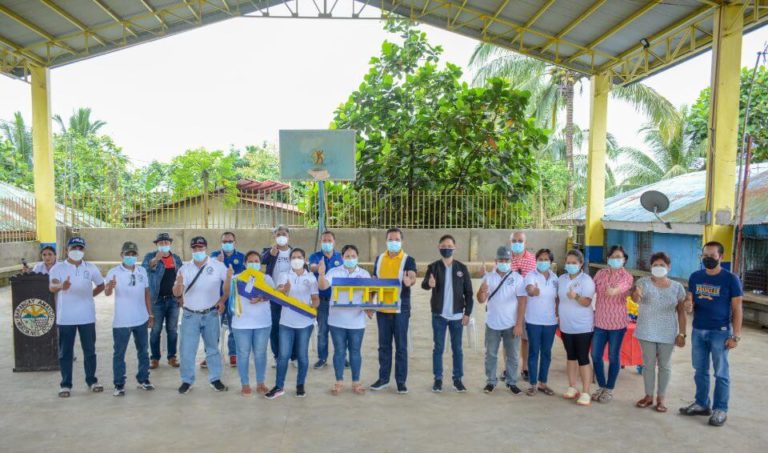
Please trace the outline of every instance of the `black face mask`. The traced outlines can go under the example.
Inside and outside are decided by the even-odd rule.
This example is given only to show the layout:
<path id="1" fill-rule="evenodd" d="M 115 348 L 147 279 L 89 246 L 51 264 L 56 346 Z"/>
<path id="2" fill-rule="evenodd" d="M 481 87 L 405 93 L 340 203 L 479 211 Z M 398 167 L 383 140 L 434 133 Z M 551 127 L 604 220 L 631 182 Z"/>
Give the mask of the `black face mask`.
<path id="1" fill-rule="evenodd" d="M 442 257 L 447 258 L 452 256 L 454 251 L 454 249 L 439 249 L 439 251 Z"/>
<path id="2" fill-rule="evenodd" d="M 702 258 L 702 263 L 705 268 L 710 270 L 714 269 L 718 266 L 719 262 L 720 261 L 716 259 L 708 256 Z"/>

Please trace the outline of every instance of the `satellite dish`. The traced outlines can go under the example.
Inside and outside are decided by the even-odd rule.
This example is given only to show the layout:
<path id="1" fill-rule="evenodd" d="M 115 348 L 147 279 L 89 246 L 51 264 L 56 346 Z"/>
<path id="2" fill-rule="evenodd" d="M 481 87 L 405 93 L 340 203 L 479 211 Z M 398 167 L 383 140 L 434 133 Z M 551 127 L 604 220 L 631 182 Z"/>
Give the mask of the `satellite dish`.
<path id="1" fill-rule="evenodd" d="M 643 193 L 640 198 L 640 202 L 644 209 L 653 213 L 656 218 L 665 225 L 668 229 L 672 229 L 671 223 L 663 220 L 659 214 L 665 212 L 669 207 L 670 203 L 668 197 L 660 191 L 650 190 Z"/>

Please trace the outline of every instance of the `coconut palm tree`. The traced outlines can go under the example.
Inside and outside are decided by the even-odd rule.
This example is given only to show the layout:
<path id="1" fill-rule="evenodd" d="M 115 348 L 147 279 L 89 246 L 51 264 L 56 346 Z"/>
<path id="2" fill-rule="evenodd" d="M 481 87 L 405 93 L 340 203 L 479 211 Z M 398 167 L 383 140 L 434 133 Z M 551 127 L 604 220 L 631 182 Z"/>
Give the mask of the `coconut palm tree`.
<path id="1" fill-rule="evenodd" d="M 640 131 L 650 152 L 646 153 L 638 150 L 630 150 L 623 153 L 623 157 L 626 161 L 618 167 L 618 171 L 626 177 L 620 185 L 622 191 L 640 187 L 687 173 L 700 170 L 702 166 L 706 142 L 696 142 L 687 131 L 690 127 L 689 122 L 690 118 L 687 106 L 682 106 L 679 111 L 678 119 L 665 123 L 662 127 L 652 124 L 645 125 Z"/>
<path id="2" fill-rule="evenodd" d="M 106 122 L 100 120 L 92 121 L 91 118 L 91 108 L 82 108 L 82 107 L 73 112 L 68 121 L 69 125 L 68 128 L 60 115 L 54 115 L 53 118 L 60 127 L 63 134 L 71 134 L 75 136 L 87 137 L 98 132 L 102 127 L 106 125 Z"/>
<path id="3" fill-rule="evenodd" d="M 32 166 L 33 156 L 32 136 L 31 131 L 26 125 L 21 112 L 15 112 L 14 117 L 12 121 L 6 121 L 0 120 L 0 130 L 6 141 L 10 143 L 16 153 L 26 161 L 30 167 Z"/>
<path id="4" fill-rule="evenodd" d="M 528 112 L 535 117 L 538 124 L 556 130 L 557 114 L 564 109 L 566 118 L 564 130 L 565 148 L 565 158 L 569 171 L 574 175 L 574 129 L 573 116 L 575 91 L 587 76 L 584 74 L 517 54 L 512 51 L 487 43 L 481 43 L 476 48 L 470 60 L 470 67 L 475 70 L 473 84 L 482 85 L 490 77 L 500 77 L 508 79 L 513 87 L 526 90 L 532 94 Z M 639 111 L 648 116 L 653 124 L 662 124 L 675 118 L 677 111 L 669 101 L 647 85 L 637 83 L 627 87 L 614 86 L 611 93 L 614 98 L 629 102 Z M 574 187 L 572 181 L 568 188 L 567 209 L 573 208 Z"/>

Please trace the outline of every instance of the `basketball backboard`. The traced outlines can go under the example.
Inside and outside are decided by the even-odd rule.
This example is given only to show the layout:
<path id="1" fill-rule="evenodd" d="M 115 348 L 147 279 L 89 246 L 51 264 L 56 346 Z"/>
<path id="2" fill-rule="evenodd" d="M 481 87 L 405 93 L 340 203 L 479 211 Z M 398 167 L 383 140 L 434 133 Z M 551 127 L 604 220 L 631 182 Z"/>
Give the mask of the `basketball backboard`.
<path id="1" fill-rule="evenodd" d="M 352 130 L 280 130 L 279 136 L 280 175 L 282 180 L 307 180 L 322 181 L 326 180 L 347 181 L 354 181 L 356 176 L 355 160 L 356 132 Z"/>

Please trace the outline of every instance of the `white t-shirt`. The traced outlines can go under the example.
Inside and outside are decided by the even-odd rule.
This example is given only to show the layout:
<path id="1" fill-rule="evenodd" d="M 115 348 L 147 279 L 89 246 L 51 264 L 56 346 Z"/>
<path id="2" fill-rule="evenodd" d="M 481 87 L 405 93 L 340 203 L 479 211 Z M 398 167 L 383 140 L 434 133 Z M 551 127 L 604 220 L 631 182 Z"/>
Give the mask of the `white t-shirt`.
<path id="1" fill-rule="evenodd" d="M 291 249 L 283 251 L 279 249 L 278 254 L 275 258 L 275 264 L 272 273 L 272 277 L 273 281 L 278 281 L 280 276 L 283 274 L 286 274 L 291 271 L 290 261 L 290 257 Z"/>
<path id="2" fill-rule="evenodd" d="M 95 323 L 96 319 L 93 292 L 94 287 L 105 283 L 98 268 L 93 263 L 82 261 L 78 267 L 66 260 L 58 263 L 50 270 L 49 281 L 56 279 L 62 284 L 69 276 L 71 287 L 67 290 L 60 290 L 56 295 L 57 325 L 78 325 Z"/>
<path id="3" fill-rule="evenodd" d="M 318 284 L 314 274 L 305 270 L 301 275 L 297 275 L 292 269 L 290 272 L 281 274 L 276 282 L 279 287 L 289 281 L 291 285 L 288 295 L 298 300 L 311 307 L 312 305 L 311 295 L 319 295 Z M 305 328 L 313 324 L 314 320 L 287 307 L 283 307 L 281 313 L 280 324 L 289 327 L 298 329 Z"/>
<path id="4" fill-rule="evenodd" d="M 511 328 L 516 325 L 518 304 L 518 296 L 527 296 L 523 283 L 523 279 L 517 272 L 513 272 L 510 276 L 506 278 L 502 286 L 491 299 L 487 301 L 488 309 L 486 319 L 486 323 L 489 328 L 496 330 L 503 330 Z M 488 283 L 488 295 L 490 296 L 500 284 L 504 276 L 495 271 L 485 275 L 483 281 Z"/>
<path id="5" fill-rule="evenodd" d="M 108 283 L 114 277 L 116 277 L 116 286 L 114 290 L 115 309 L 114 311 L 113 328 L 119 328 L 140 326 L 149 320 L 149 315 L 147 309 L 145 299 L 145 292 L 148 287 L 148 280 L 146 271 L 141 265 L 136 265 L 133 271 L 126 268 L 122 264 L 109 270 L 105 279 Z"/>
<path id="6" fill-rule="evenodd" d="M 349 329 L 364 329 L 366 326 L 366 316 L 364 310 L 355 308 L 338 308 L 339 305 L 351 303 L 362 303 L 363 291 L 354 291 L 352 301 L 349 300 L 349 295 L 348 291 L 338 291 L 338 304 L 331 300 L 330 302 L 328 324 L 334 327 Z M 332 286 L 334 278 L 371 278 L 369 272 L 357 266 L 352 272 L 348 272 L 344 266 L 338 266 L 328 271 L 326 278 Z"/>
<path id="7" fill-rule="evenodd" d="M 527 274 L 524 280 L 524 286 L 533 285 L 537 284 L 540 292 L 539 296 L 528 296 L 526 306 L 525 321 L 530 324 L 545 326 L 557 325 L 556 312 L 556 299 L 558 295 L 558 278 L 553 272 L 549 272 L 549 278 L 545 278 L 545 276 L 537 270 L 533 270 Z"/>
<path id="8" fill-rule="evenodd" d="M 236 329 L 258 329 L 272 326 L 270 304 L 268 300 L 253 303 L 249 300 L 245 298 L 241 298 L 242 312 L 240 316 L 232 315 L 232 327 Z M 265 275 L 265 281 L 269 286 L 274 288 L 274 282 L 269 275 Z"/>
<path id="9" fill-rule="evenodd" d="M 191 289 L 187 292 L 183 292 L 183 306 L 191 310 L 198 311 L 205 310 L 214 306 L 220 298 L 220 292 L 222 283 L 226 280 L 227 268 L 223 263 L 215 259 L 208 258 L 203 265 L 205 268 Z M 192 261 L 182 265 L 178 272 L 183 275 L 184 291 L 190 285 L 197 274 L 199 270 L 198 266 Z"/>
<path id="10" fill-rule="evenodd" d="M 583 306 L 576 300 L 568 298 L 567 294 L 571 287 L 579 297 L 594 298 L 595 290 L 595 286 L 591 277 L 582 272 L 572 280 L 568 274 L 564 274 L 559 277 L 558 285 L 560 328 L 561 332 L 569 334 L 587 333 L 594 331 L 594 310 L 592 306 Z"/>

